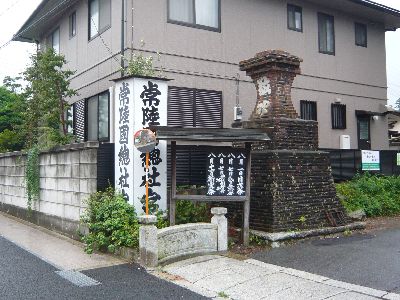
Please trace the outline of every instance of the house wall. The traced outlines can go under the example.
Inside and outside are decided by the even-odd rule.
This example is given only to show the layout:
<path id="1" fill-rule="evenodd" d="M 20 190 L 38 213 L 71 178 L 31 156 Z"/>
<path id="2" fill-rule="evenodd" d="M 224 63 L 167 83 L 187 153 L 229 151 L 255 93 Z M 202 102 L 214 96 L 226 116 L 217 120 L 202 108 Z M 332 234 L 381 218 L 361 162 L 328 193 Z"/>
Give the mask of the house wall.
<path id="1" fill-rule="evenodd" d="M 283 49 L 304 59 L 302 66 L 302 74 L 295 79 L 292 97 L 295 107 L 299 113 L 300 100 L 317 101 L 319 128 L 319 142 L 321 148 L 339 148 L 339 135 L 346 134 L 351 136 L 351 148 L 357 148 L 357 122 L 354 110 L 382 111 L 387 99 L 386 90 L 385 33 L 383 24 L 374 23 L 356 16 L 357 12 L 351 13 L 329 10 L 306 1 L 296 0 L 289 2 L 303 7 L 303 33 L 287 30 L 287 1 L 277 0 L 221 0 L 221 33 L 167 23 L 167 1 L 161 0 L 131 1 L 127 0 L 126 18 L 125 47 L 130 48 L 125 55 L 129 57 L 131 51 L 142 51 L 148 54 L 161 53 L 161 60 L 155 64 L 164 68 L 166 77 L 174 79 L 170 85 L 223 91 L 224 127 L 231 127 L 236 90 L 234 78 L 238 72 L 238 61 L 252 57 L 257 52 L 267 49 Z M 72 85 L 80 94 L 71 101 L 88 97 L 108 89 L 113 84 L 108 80 L 119 77 L 119 59 L 121 28 L 121 1 L 112 1 L 112 27 L 100 36 L 88 42 L 88 1 L 81 1 L 66 13 L 59 24 L 61 32 L 60 50 L 70 62 L 68 66 L 78 71 L 72 80 Z M 336 51 L 335 55 L 320 54 L 318 50 L 318 11 L 335 16 L 335 35 Z M 254 106 L 255 100 L 255 89 L 249 78 L 241 71 L 240 94 L 240 104 L 244 110 L 244 119 L 248 118 Z M 387 121 L 383 116 L 379 122 L 371 122 L 372 149 L 388 149 Z M 332 130 L 330 105 L 338 98 L 347 106 L 347 130 Z M 368 48 L 356 46 L 354 40 L 354 21 L 368 23 Z M 68 31 L 68 16 L 75 8 L 77 12 L 77 36 L 69 40 Z M 146 43 L 141 48 L 142 40 Z M 112 59 L 110 52 L 115 55 Z"/>
<path id="2" fill-rule="evenodd" d="M 86 206 L 84 202 L 90 194 L 97 191 L 97 161 L 98 143 L 87 143 L 83 144 L 73 144 L 54 151 L 40 154 L 40 200 L 33 203 L 31 215 L 27 211 L 27 203 L 25 177 L 26 156 L 20 152 L 0 154 L 0 210 L 28 220 L 37 224 L 69 235 L 76 238 L 79 225 L 79 219 Z"/>

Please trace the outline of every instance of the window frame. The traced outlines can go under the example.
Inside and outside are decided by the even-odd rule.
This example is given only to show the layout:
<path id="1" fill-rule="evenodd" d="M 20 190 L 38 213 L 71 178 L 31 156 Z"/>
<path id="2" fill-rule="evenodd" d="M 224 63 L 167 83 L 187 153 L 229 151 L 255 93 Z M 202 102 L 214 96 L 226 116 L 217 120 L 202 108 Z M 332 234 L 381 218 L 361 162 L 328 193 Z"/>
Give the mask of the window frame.
<path id="1" fill-rule="evenodd" d="M 334 16 L 319 12 L 318 13 L 318 37 L 318 45 L 319 53 L 331 55 L 335 55 L 336 49 L 335 27 Z M 331 19 L 332 21 L 332 26 L 333 46 L 333 51 L 321 50 L 321 31 L 320 33 L 321 28 L 320 26 L 321 22 L 321 18 L 324 18 L 324 20 Z"/>
<path id="2" fill-rule="evenodd" d="M 76 36 L 77 31 L 76 22 L 76 10 L 69 15 L 69 38 L 71 39 Z"/>
<path id="3" fill-rule="evenodd" d="M 340 129 L 342 130 L 347 128 L 347 109 L 345 104 L 336 103 L 332 103 L 331 106 L 331 115 L 332 129 Z M 340 118 L 338 118 L 334 115 L 338 113 L 339 113 L 339 110 L 342 115 Z M 339 121 L 334 122 L 336 121 L 334 120 L 341 120 L 341 122 L 339 125 Z"/>
<path id="4" fill-rule="evenodd" d="M 304 120 L 312 121 L 316 121 L 318 120 L 317 107 L 317 103 L 316 101 L 304 100 L 300 100 L 300 118 Z M 312 107 L 311 108 L 311 110 L 307 112 L 310 114 L 311 114 L 311 120 L 310 118 L 306 118 L 306 116 L 303 117 L 303 112 L 306 113 L 305 110 L 307 110 L 302 108 L 308 106 Z"/>
<path id="5" fill-rule="evenodd" d="M 100 23 L 100 11 L 101 9 L 100 4 L 100 0 L 88 0 L 88 40 L 89 42 L 95 39 L 106 31 L 111 28 L 112 20 L 112 12 L 111 14 L 112 8 L 112 1 L 110 0 L 110 23 L 104 27 L 102 28 L 97 28 L 98 30 L 97 34 L 96 34 L 91 37 L 91 29 L 93 25 L 91 21 L 91 3 L 95 1 L 99 1 L 99 25 Z"/>
<path id="6" fill-rule="evenodd" d="M 89 126 L 88 122 L 89 118 L 88 117 L 89 113 L 88 104 L 89 99 L 96 97 L 97 99 L 97 123 L 96 121 L 97 127 L 97 140 L 95 141 L 104 142 L 109 142 L 110 140 L 110 125 L 111 127 L 110 120 L 110 92 L 111 91 L 107 90 L 103 92 L 92 96 L 85 99 L 85 121 L 84 140 L 89 142 L 88 138 Z M 99 132 L 100 134 L 99 125 L 100 124 L 99 119 L 100 116 L 99 111 L 100 107 L 99 102 L 99 96 L 106 94 L 107 94 L 108 98 L 108 120 L 107 133 L 107 137 L 105 138 L 99 138 Z"/>
<path id="7" fill-rule="evenodd" d="M 197 0 L 187 0 L 193 2 L 193 10 L 194 22 L 192 23 L 181 21 L 170 19 L 170 0 L 167 0 L 167 23 L 184 26 L 199 29 L 211 31 L 216 32 L 221 32 L 221 0 L 217 0 L 218 2 L 218 27 L 207 26 L 198 24 L 196 24 L 196 16 L 195 1 Z"/>
<path id="8" fill-rule="evenodd" d="M 58 26 L 53 30 L 52 30 L 50 34 L 48 39 L 50 40 L 49 46 L 53 49 L 56 54 L 59 55 L 60 53 L 60 45 L 61 35 L 60 26 Z M 58 32 L 58 39 L 59 37 L 58 44 L 58 51 L 56 51 L 53 44 L 54 38 L 54 34 L 57 30 Z"/>
<path id="9" fill-rule="evenodd" d="M 287 4 L 287 28 L 290 30 L 299 32 L 303 32 L 303 14 L 302 7 L 295 5 L 291 4 Z M 289 11 L 293 11 L 294 13 L 294 17 L 296 12 L 300 12 L 300 18 L 301 28 L 299 29 L 295 27 L 290 27 L 290 18 Z M 296 23 L 296 19 L 295 17 L 294 23 Z"/>
<path id="10" fill-rule="evenodd" d="M 367 48 L 368 46 L 368 34 L 367 25 L 359 22 L 355 22 L 354 24 L 355 32 L 355 45 L 361 47 Z M 362 29 L 365 34 L 365 43 L 366 44 L 358 43 L 357 39 L 357 35 L 358 29 Z"/>

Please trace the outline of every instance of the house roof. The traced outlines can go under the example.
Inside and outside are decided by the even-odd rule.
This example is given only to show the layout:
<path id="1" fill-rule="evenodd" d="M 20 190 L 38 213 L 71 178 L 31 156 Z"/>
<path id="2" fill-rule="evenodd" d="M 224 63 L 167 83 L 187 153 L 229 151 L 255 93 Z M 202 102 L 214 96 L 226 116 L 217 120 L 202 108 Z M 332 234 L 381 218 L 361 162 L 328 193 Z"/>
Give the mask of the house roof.
<path id="1" fill-rule="evenodd" d="M 33 43 L 39 41 L 42 37 L 43 33 L 50 29 L 56 23 L 58 18 L 64 14 L 68 9 L 70 7 L 80 0 L 43 0 L 36 9 L 18 31 L 11 40 L 16 41 L 29 42 Z"/>
<path id="2" fill-rule="evenodd" d="M 56 22 L 59 17 L 66 12 L 66 10 L 80 0 L 43 0 L 40 4 L 24 24 L 13 37 L 12 41 L 35 42 L 39 40 L 43 37 L 43 33 L 48 31 Z M 400 28 L 400 11 L 378 3 L 368 0 L 337 0 L 333 1 L 327 0 L 306 0 L 309 2 L 329 8 L 342 11 L 349 12 L 363 18 L 369 19 L 372 22 L 381 23 L 385 25 L 385 30 L 390 31 Z"/>

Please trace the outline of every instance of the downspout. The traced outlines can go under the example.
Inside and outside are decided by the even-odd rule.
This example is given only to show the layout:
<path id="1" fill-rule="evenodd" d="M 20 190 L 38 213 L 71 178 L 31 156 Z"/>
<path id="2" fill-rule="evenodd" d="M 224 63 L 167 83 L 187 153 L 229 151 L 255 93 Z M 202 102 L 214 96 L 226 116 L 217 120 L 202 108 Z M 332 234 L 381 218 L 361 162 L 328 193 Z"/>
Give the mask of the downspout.
<path id="1" fill-rule="evenodd" d="M 121 77 L 125 76 L 124 75 L 125 63 L 124 59 L 125 41 L 125 0 L 121 0 L 122 11 L 121 14 Z"/>

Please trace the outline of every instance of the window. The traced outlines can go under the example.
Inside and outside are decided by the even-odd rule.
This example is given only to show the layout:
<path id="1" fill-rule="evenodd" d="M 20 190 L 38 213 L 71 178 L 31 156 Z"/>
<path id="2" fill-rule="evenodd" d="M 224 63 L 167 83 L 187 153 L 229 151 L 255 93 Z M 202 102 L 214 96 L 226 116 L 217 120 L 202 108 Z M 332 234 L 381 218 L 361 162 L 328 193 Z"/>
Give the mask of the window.
<path id="1" fill-rule="evenodd" d="M 71 38 L 75 36 L 76 34 L 76 12 L 73 12 L 69 17 L 69 37 Z"/>
<path id="2" fill-rule="evenodd" d="M 332 129 L 346 129 L 346 105 L 342 104 L 333 104 L 331 105 L 332 121 Z"/>
<path id="3" fill-rule="evenodd" d="M 86 140 L 91 141 L 109 141 L 109 93 L 104 91 L 104 93 L 91 97 L 86 100 Z"/>
<path id="4" fill-rule="evenodd" d="M 288 4 L 287 9 L 287 21 L 288 29 L 297 31 L 302 32 L 303 28 L 302 23 L 302 8 L 298 6 Z"/>
<path id="5" fill-rule="evenodd" d="M 355 44 L 358 46 L 367 47 L 367 26 L 364 24 L 359 23 L 355 23 Z"/>
<path id="6" fill-rule="evenodd" d="M 189 26 L 206 29 L 217 31 L 220 31 L 220 0 L 168 0 L 168 21 L 172 23 Z"/>
<path id="7" fill-rule="evenodd" d="M 52 32 L 49 38 L 51 47 L 53 48 L 55 53 L 58 54 L 60 53 L 60 29 L 58 28 Z"/>
<path id="8" fill-rule="evenodd" d="M 312 120 L 317 121 L 317 106 L 316 102 L 312 101 L 301 100 L 300 103 L 300 107 L 301 119 L 308 120 Z"/>
<path id="9" fill-rule="evenodd" d="M 89 0 L 89 39 L 92 39 L 106 30 L 111 27 L 111 0 Z"/>
<path id="10" fill-rule="evenodd" d="M 334 55 L 335 53 L 335 45 L 334 22 L 334 17 L 326 14 L 318 13 L 318 22 L 319 44 L 319 52 L 327 54 L 331 54 Z"/>
<path id="11" fill-rule="evenodd" d="M 168 126 L 189 127 L 216 128 L 222 128 L 223 124 L 222 119 L 222 92 L 216 91 L 193 89 L 177 87 L 169 87 L 168 92 Z"/>

